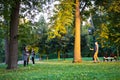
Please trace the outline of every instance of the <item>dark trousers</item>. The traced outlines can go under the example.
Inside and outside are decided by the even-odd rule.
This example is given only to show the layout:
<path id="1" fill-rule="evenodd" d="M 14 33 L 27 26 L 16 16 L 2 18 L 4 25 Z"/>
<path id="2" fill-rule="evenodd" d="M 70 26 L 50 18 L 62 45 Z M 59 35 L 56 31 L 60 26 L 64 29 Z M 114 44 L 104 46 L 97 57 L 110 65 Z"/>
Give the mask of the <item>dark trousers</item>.
<path id="1" fill-rule="evenodd" d="M 32 57 L 32 61 L 34 65 L 35 64 L 34 57 Z"/>
<path id="2" fill-rule="evenodd" d="M 26 59 L 28 60 L 24 60 L 24 66 L 28 65 L 29 61 L 29 58 Z"/>
<path id="3" fill-rule="evenodd" d="M 27 66 L 29 63 L 29 56 L 27 59 Z"/>
<path id="4" fill-rule="evenodd" d="M 27 61 L 25 59 L 24 62 L 24 66 L 26 66 Z"/>

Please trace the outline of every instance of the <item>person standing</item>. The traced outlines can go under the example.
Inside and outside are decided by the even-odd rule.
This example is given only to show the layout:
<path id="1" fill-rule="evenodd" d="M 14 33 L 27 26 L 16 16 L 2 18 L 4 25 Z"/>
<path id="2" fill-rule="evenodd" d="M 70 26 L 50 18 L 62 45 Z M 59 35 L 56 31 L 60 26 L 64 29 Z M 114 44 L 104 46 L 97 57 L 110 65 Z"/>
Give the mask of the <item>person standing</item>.
<path id="1" fill-rule="evenodd" d="M 29 63 L 30 53 L 28 49 L 26 49 L 26 53 L 27 57 L 26 56 L 27 60 L 27 66 Z"/>
<path id="2" fill-rule="evenodd" d="M 32 61 L 32 63 L 35 64 L 35 52 L 33 48 L 32 51 L 31 55 Z"/>
<path id="3" fill-rule="evenodd" d="M 99 49 L 98 42 L 95 42 L 95 47 L 94 51 L 95 49 L 94 58 L 94 62 L 100 62 L 98 57 L 98 53 Z"/>
<path id="4" fill-rule="evenodd" d="M 24 65 L 23 63 L 24 66 L 28 65 L 28 59 L 29 55 L 28 50 L 24 47 L 23 51 L 23 55 Z"/>
<path id="5" fill-rule="evenodd" d="M 24 46 L 22 53 L 23 53 L 23 66 L 26 66 L 26 60 L 27 62 L 26 55 L 26 51 Z"/>

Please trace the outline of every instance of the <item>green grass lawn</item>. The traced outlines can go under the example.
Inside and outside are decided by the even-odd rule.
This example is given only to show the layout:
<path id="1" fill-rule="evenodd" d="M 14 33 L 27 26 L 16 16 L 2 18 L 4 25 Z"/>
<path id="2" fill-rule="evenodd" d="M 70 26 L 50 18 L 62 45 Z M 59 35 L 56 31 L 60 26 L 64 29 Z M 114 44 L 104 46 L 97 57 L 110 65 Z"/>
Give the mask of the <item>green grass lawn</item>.
<path id="1" fill-rule="evenodd" d="M 92 63 L 94 62 L 87 60 L 89 59 L 83 59 L 83 62 L 81 63 L 72 63 L 72 60 L 70 59 L 66 59 L 68 60 L 63 61 L 65 60 L 56 61 L 58 60 L 50 60 L 46 61 L 46 60 L 41 61 L 37 61 L 35 65 L 30 64 L 26 67 L 22 67 L 24 66 L 21 64 L 18 65 L 18 69 L 14 70 L 7 70 L 5 69 L 6 65 L 2 64 L 0 64 L 0 80 L 120 80 L 120 63 L 119 61 L 115 62 L 108 62 Z"/>

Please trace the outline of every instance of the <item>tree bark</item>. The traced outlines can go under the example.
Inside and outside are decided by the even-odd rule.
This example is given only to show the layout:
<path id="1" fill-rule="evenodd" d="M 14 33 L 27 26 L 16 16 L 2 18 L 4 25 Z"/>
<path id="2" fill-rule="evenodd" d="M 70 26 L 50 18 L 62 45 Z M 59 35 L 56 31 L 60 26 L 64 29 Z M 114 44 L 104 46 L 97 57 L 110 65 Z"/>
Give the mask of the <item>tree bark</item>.
<path id="1" fill-rule="evenodd" d="M 49 59 L 48 55 L 48 53 L 46 57 L 46 58 L 48 62 L 48 57 Z"/>
<path id="2" fill-rule="evenodd" d="M 17 38 L 18 40 L 17 36 L 18 38 L 17 32 L 18 34 L 18 30 L 19 18 L 19 12 L 20 4 L 20 0 L 14 0 L 14 5 L 13 3 L 11 13 L 10 26 L 10 37 L 9 50 L 8 63 L 7 69 L 13 69 L 17 68 L 17 64 L 18 54 L 18 42 Z"/>
<path id="3" fill-rule="evenodd" d="M 81 23 L 80 18 L 80 11 L 79 7 L 80 5 L 80 1 L 78 0 L 76 0 L 76 4 L 75 9 L 76 7 L 75 16 L 75 36 L 74 49 L 74 58 L 73 62 L 75 63 L 79 63 L 82 62 L 81 55 L 81 44 L 80 46 L 81 42 L 81 38 L 80 34 L 81 30 L 80 28 L 81 24 L 80 21 Z"/>
<path id="4" fill-rule="evenodd" d="M 60 60 L 60 50 L 57 51 L 58 56 L 58 60 Z"/>
<path id="5" fill-rule="evenodd" d="M 8 35 L 5 39 L 5 63 L 8 64 L 8 60 L 9 52 L 9 42 Z"/>

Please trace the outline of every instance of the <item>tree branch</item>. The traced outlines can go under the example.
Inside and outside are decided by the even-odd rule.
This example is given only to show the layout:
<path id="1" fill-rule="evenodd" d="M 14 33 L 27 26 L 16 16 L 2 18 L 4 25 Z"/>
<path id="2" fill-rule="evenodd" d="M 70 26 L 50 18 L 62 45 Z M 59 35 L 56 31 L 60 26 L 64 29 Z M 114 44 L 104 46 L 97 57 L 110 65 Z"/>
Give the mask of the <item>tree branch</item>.
<path id="1" fill-rule="evenodd" d="M 87 0 L 85 3 L 85 4 L 81 10 L 81 14 L 83 12 L 87 4 Z"/>

